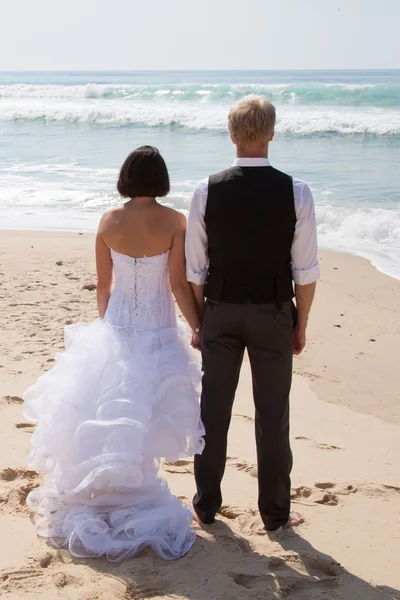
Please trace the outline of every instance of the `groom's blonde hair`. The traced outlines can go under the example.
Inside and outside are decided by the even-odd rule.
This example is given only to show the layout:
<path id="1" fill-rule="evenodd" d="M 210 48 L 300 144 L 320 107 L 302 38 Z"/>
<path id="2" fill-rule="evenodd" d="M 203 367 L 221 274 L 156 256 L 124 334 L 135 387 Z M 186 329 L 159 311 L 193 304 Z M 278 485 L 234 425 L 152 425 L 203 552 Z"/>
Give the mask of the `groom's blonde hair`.
<path id="1" fill-rule="evenodd" d="M 229 112 L 228 121 L 229 130 L 232 137 L 239 146 L 250 142 L 269 142 L 273 134 L 276 120 L 276 113 L 274 105 L 264 97 L 259 95 L 248 95 L 237 102 Z"/>

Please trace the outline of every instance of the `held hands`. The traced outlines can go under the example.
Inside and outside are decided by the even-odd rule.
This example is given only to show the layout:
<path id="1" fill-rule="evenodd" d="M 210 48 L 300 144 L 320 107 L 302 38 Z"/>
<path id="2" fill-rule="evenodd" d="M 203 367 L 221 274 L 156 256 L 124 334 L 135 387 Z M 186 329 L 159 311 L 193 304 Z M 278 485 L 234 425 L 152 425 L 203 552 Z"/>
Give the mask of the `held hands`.
<path id="1" fill-rule="evenodd" d="M 199 332 L 194 332 L 192 335 L 191 344 L 192 348 L 193 348 L 200 351 L 201 349 L 201 333 Z"/>
<path id="2" fill-rule="evenodd" d="M 293 355 L 300 355 L 304 349 L 306 344 L 306 328 L 304 327 L 297 326 L 293 334 Z M 201 351 L 201 332 L 194 332 L 192 335 L 191 346 L 195 349 Z"/>
<path id="3" fill-rule="evenodd" d="M 306 345 L 306 328 L 303 326 L 297 326 L 293 334 L 293 355 L 300 355 L 303 351 Z M 201 332 L 193 332 L 191 340 L 191 346 L 195 349 L 201 351 Z"/>
<path id="4" fill-rule="evenodd" d="M 295 329 L 293 335 L 293 354 L 296 355 L 300 355 L 304 349 L 306 344 L 306 327 L 301 327 L 298 325 Z"/>

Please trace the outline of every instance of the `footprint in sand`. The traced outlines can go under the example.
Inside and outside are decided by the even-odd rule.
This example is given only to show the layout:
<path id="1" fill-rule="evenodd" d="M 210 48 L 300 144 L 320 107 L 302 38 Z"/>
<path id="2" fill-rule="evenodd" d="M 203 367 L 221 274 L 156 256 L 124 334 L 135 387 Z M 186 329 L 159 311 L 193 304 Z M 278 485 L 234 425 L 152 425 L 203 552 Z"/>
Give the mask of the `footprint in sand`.
<path id="1" fill-rule="evenodd" d="M 36 426 L 32 423 L 22 422 L 20 423 L 15 423 L 15 428 L 18 429 L 24 429 L 30 431 Z"/>
<path id="2" fill-rule="evenodd" d="M 194 472 L 194 465 L 192 461 L 184 460 L 179 460 L 172 463 L 168 462 L 164 463 L 164 470 L 171 473 L 184 474 L 188 473 L 193 474 Z"/>
<path id="3" fill-rule="evenodd" d="M 212 527 L 213 531 L 213 535 L 219 544 L 228 547 L 232 547 L 236 550 L 238 548 L 245 553 L 252 553 L 253 549 L 250 543 L 246 538 L 235 532 L 231 528 L 225 524 L 223 520 L 217 518 Z M 238 520 L 241 531 L 240 522 L 247 523 L 250 517 L 254 516 L 257 513 L 251 509 L 243 510 L 237 507 L 230 505 L 223 505 L 218 512 L 218 516 L 222 517 L 231 521 Z M 202 530 L 202 525 L 200 524 L 198 529 Z"/>
<path id="4" fill-rule="evenodd" d="M 241 419 L 247 422 L 251 422 L 252 423 L 254 422 L 254 418 L 247 415 L 237 414 L 238 413 L 233 413 L 232 415 L 233 417 Z"/>
<path id="5" fill-rule="evenodd" d="M 253 584 L 261 577 L 258 575 L 257 575 L 236 574 L 232 576 L 235 584 L 245 588 L 250 589 L 252 588 L 252 584 Z"/>
<path id="6" fill-rule="evenodd" d="M 223 520 L 217 518 L 215 523 L 212 527 L 213 535 L 218 545 L 237 551 L 238 549 L 247 554 L 253 553 L 253 549 L 249 540 L 233 530 L 225 524 Z M 219 515 L 231 521 L 236 520 L 238 517 L 247 519 L 246 512 L 234 507 L 225 504 L 218 512 Z"/>
<path id="7" fill-rule="evenodd" d="M 29 511 L 26 505 L 26 501 L 27 497 L 32 490 L 40 486 L 39 482 L 35 483 L 30 483 L 13 489 L 9 491 L 7 495 L 0 497 L 0 508 L 6 508 L 7 512 L 18 513 L 25 512 L 29 512 Z"/>
<path id="8" fill-rule="evenodd" d="M 315 590 L 315 586 L 319 584 L 326 588 L 335 588 L 339 583 L 339 576 L 344 572 L 339 564 L 331 560 L 299 554 L 286 554 L 281 556 L 272 557 L 269 562 L 269 571 L 256 573 L 245 573 L 241 572 L 229 574 L 236 585 L 267 596 L 275 597 L 275 593 L 279 588 L 279 597 L 286 598 L 298 593 L 305 593 L 304 598 L 309 598 L 308 594 Z"/>
<path id="9" fill-rule="evenodd" d="M 71 581 L 69 577 L 64 573 L 61 572 L 54 575 L 53 579 L 54 585 L 58 588 L 63 588 L 67 586 Z"/>
<path id="10" fill-rule="evenodd" d="M 342 450 L 342 448 L 338 446 L 325 444 L 326 443 L 316 443 L 316 447 L 319 449 L 324 450 Z"/>
<path id="11" fill-rule="evenodd" d="M 291 496 L 292 502 L 309 506 L 320 504 L 330 506 L 336 506 L 339 502 L 338 495 L 348 495 L 356 492 L 357 488 L 350 484 L 335 484 L 331 482 L 317 482 L 313 488 L 302 486 L 292 489 Z"/>
<path id="12" fill-rule="evenodd" d="M 276 542 L 287 538 L 294 537 L 296 534 L 293 527 L 280 527 L 278 530 L 270 532 L 265 529 L 265 526 L 257 509 L 256 508 L 252 509 L 251 508 L 246 511 L 244 511 L 238 520 L 241 533 L 247 537 L 252 536 L 268 537 L 272 541 Z M 291 517 L 297 520 L 300 519 L 298 525 L 303 524 L 304 520 L 298 513 L 291 512 Z M 293 526 L 297 529 L 297 525 Z"/>
<path id="13" fill-rule="evenodd" d="M 159 597 L 165 597 L 168 593 L 168 591 L 165 580 L 161 580 L 157 582 L 152 581 L 151 584 L 143 584 L 139 582 L 133 581 L 127 582 L 124 596 L 124 600 L 145 600 L 150 598 Z M 155 576 L 152 576 L 153 581 Z"/>
<path id="14" fill-rule="evenodd" d="M 268 565 L 271 571 L 282 571 L 294 569 L 298 572 L 303 574 L 317 577 L 323 575 L 331 577 L 337 577 L 343 573 L 343 569 L 340 564 L 333 560 L 307 554 L 303 553 L 298 554 L 294 553 L 288 553 L 280 556 L 276 556 L 271 558 Z"/>
<path id="15" fill-rule="evenodd" d="M 312 381 L 313 381 L 322 377 L 317 374 L 318 373 L 308 372 L 301 369 L 294 369 L 294 373 L 297 374 L 301 375 L 301 376 L 306 378 Z"/>
<path id="16" fill-rule="evenodd" d="M 36 579 L 43 578 L 44 574 L 42 570 L 34 567 L 10 569 L 4 569 L 0 571 L 0 590 L 7 592 L 15 591 L 18 590 L 22 592 L 24 588 L 28 589 L 32 589 L 33 580 Z"/>
<path id="17" fill-rule="evenodd" d="M 237 539 L 241 540 L 239 546 L 243 551 L 247 552 L 251 551 L 251 547 L 245 538 L 241 537 L 242 534 L 247 537 L 254 535 L 261 536 L 265 536 L 267 533 L 258 511 L 256 508 L 251 508 L 243 509 L 230 505 L 223 505 L 219 512 L 220 516 L 231 521 L 235 521 L 235 526 L 239 528 L 240 532 L 240 536 L 234 534 L 237 545 L 238 543 Z"/>
<path id="18" fill-rule="evenodd" d="M 54 554 L 46 553 L 42 553 L 33 559 L 35 565 L 12 569 L 4 569 L 0 571 L 0 590 L 9 593 L 17 593 L 19 598 L 23 596 L 34 588 L 39 587 L 42 591 L 44 586 L 49 587 L 63 588 L 71 585 L 82 586 L 83 582 L 79 579 L 63 572 L 58 572 L 54 574 L 47 572 L 48 567 L 53 563 Z"/>
<path id="19" fill-rule="evenodd" d="M 9 404 L 21 404 L 23 403 L 23 399 L 18 396 L 14 396 L 6 395 L 8 396 L 4 396 L 4 400 Z"/>
<path id="20" fill-rule="evenodd" d="M 244 512 L 239 509 L 229 505 L 223 505 L 218 512 L 219 512 L 219 514 L 228 519 L 233 520 L 241 516 Z"/>
<path id="21" fill-rule="evenodd" d="M 303 436 L 297 436 L 296 435 L 295 440 L 302 441 L 306 441 L 310 442 L 317 448 L 323 450 L 341 450 L 344 449 L 340 447 L 335 445 L 325 444 L 327 443 L 318 442 L 314 439 Z"/>
<path id="22" fill-rule="evenodd" d="M 400 494 L 400 487 L 386 484 L 369 484 L 365 484 L 359 485 L 358 490 L 361 494 L 370 498 L 379 497 L 385 498 L 394 497 Z"/>
<path id="23" fill-rule="evenodd" d="M 79 277 L 74 277 L 72 273 L 65 273 L 65 276 L 71 281 L 79 281 Z"/>
<path id="24" fill-rule="evenodd" d="M 319 499 L 314 501 L 318 504 L 321 504 L 329 506 L 336 506 L 339 502 L 339 501 L 336 495 L 329 491 L 328 491 Z"/>
<path id="25" fill-rule="evenodd" d="M 18 478 L 31 480 L 36 478 L 40 475 L 35 471 L 22 468 L 13 468 L 9 467 L 0 471 L 0 480 L 5 481 L 9 481 L 7 482 L 13 481 Z"/>
<path id="26" fill-rule="evenodd" d="M 291 499 L 293 503 L 302 504 L 308 506 L 312 506 L 315 504 L 321 504 L 331 506 L 335 506 L 339 503 L 337 496 L 333 493 L 331 491 L 321 492 L 318 490 L 300 486 L 300 487 L 293 489 L 291 495 Z"/>
<path id="27" fill-rule="evenodd" d="M 0 471 L 0 480 L 7 485 L 0 492 L 0 508 L 9 512 L 28 512 L 26 505 L 26 499 L 29 493 L 40 485 L 40 475 L 35 471 L 22 468 L 13 468 L 9 467 Z M 10 488 L 9 483 L 14 483 Z"/>
<path id="28" fill-rule="evenodd" d="M 257 466 L 253 464 L 246 462 L 248 461 L 241 460 L 235 457 L 227 457 L 227 465 L 235 468 L 240 471 L 247 473 L 254 478 L 258 478 L 258 473 Z"/>

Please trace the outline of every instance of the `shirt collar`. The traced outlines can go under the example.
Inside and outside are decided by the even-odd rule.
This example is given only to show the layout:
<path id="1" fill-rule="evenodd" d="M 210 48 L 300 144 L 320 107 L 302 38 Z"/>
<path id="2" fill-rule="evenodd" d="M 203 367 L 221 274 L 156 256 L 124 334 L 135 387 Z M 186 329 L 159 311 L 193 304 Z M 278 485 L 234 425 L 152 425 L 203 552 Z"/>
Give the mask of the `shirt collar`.
<path id="1" fill-rule="evenodd" d="M 233 164 L 233 166 L 244 167 L 266 167 L 271 166 L 270 162 L 268 158 L 258 157 L 254 158 L 236 158 Z"/>

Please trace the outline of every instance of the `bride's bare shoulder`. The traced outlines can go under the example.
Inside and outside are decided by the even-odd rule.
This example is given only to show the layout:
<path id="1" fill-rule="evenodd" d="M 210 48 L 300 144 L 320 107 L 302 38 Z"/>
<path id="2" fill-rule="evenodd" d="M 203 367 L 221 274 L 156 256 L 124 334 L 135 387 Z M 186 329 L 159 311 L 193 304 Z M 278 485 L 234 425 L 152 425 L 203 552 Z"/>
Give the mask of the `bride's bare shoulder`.
<path id="1" fill-rule="evenodd" d="M 121 220 L 122 211 L 122 207 L 119 207 L 112 209 L 103 214 L 100 221 L 99 226 L 99 233 L 104 234 L 108 232 L 118 226 Z"/>
<path id="2" fill-rule="evenodd" d="M 181 212 L 175 209 L 166 206 L 162 206 L 164 214 L 169 220 L 174 229 L 184 227 L 186 226 L 186 219 L 185 215 Z"/>

